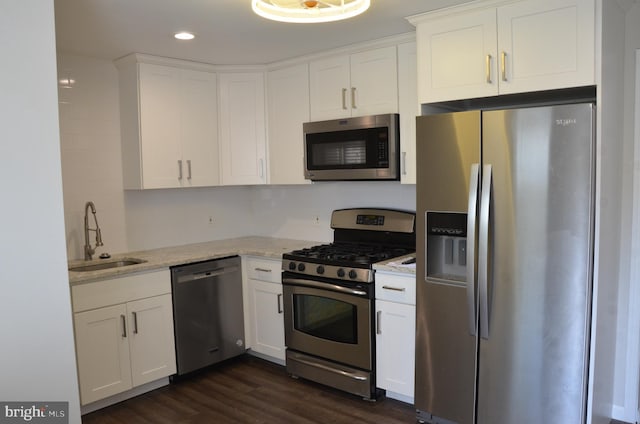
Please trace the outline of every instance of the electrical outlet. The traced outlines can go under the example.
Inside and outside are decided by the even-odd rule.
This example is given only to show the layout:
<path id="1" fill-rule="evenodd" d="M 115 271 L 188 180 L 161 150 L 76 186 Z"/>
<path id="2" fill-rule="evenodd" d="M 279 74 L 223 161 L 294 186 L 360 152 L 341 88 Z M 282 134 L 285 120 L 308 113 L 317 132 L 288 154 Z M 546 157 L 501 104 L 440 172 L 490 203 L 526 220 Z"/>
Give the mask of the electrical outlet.
<path id="1" fill-rule="evenodd" d="M 312 220 L 314 226 L 315 225 L 320 225 L 320 221 L 319 216 L 314 216 Z"/>

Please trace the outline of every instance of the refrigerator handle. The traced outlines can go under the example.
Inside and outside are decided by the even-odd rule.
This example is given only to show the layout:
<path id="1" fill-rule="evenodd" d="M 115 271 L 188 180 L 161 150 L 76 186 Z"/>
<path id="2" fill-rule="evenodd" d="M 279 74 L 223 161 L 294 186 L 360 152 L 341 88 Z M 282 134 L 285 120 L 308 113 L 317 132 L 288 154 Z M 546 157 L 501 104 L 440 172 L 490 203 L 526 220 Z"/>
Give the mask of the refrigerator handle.
<path id="1" fill-rule="evenodd" d="M 489 295 L 488 291 L 489 269 L 489 248 L 490 214 L 492 183 L 492 165 L 483 165 L 479 221 L 478 260 L 478 284 L 479 294 L 480 336 L 485 339 L 489 339 L 489 303 L 488 299 Z"/>
<path id="2" fill-rule="evenodd" d="M 478 199 L 479 177 L 479 164 L 475 163 L 471 165 L 467 218 L 466 268 L 467 290 L 468 322 L 470 335 L 477 336 L 477 324 L 476 301 L 475 287 L 476 281 L 475 264 L 476 228 Z"/>

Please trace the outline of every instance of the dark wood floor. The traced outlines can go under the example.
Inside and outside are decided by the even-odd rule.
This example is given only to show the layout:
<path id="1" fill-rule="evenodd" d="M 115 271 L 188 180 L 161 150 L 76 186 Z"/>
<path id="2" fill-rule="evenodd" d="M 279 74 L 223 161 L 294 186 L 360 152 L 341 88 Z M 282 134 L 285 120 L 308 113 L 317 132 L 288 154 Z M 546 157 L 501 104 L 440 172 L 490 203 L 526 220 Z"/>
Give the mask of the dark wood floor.
<path id="1" fill-rule="evenodd" d="M 246 355 L 220 364 L 196 375 L 162 388 L 87 415 L 83 416 L 83 424 L 114 424 L 213 423 L 217 424 L 232 423 L 292 423 L 353 424 L 376 423 L 392 424 L 415 423 L 415 411 L 412 406 L 392 399 L 384 398 L 375 402 L 364 401 L 360 397 L 352 395 L 301 379 L 297 380 L 288 376 L 283 367 Z"/>

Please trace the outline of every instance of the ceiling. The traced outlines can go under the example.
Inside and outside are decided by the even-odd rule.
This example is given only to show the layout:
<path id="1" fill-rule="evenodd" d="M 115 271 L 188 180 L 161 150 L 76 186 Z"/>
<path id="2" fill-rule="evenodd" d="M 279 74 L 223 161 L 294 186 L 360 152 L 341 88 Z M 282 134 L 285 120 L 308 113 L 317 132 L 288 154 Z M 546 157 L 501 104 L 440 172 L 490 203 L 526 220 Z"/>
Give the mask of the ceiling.
<path id="1" fill-rule="evenodd" d="M 135 52 L 222 65 L 265 64 L 360 42 L 414 31 L 413 27 L 404 17 L 462 3 L 470 0 L 372 0 L 370 9 L 362 15 L 345 21 L 317 24 L 294 24 L 274 22 L 262 18 L 252 13 L 250 0 L 54 0 L 57 47 L 59 52 L 102 58 L 112 60 Z M 195 33 L 196 39 L 187 42 L 174 40 L 173 33 L 184 30 Z"/>

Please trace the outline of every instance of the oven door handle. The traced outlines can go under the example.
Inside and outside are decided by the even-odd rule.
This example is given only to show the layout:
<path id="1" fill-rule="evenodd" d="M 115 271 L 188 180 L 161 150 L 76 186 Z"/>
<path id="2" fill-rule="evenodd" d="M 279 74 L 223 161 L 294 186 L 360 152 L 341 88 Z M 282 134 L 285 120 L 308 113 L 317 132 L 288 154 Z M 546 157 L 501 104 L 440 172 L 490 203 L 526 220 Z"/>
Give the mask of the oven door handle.
<path id="1" fill-rule="evenodd" d="M 312 281 L 312 280 L 292 278 L 283 278 L 282 281 L 283 284 L 289 284 L 306 287 L 317 288 L 327 290 L 354 295 L 361 296 L 367 296 L 367 291 L 357 290 L 329 283 Z"/>

